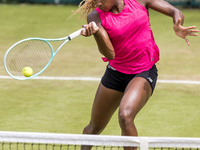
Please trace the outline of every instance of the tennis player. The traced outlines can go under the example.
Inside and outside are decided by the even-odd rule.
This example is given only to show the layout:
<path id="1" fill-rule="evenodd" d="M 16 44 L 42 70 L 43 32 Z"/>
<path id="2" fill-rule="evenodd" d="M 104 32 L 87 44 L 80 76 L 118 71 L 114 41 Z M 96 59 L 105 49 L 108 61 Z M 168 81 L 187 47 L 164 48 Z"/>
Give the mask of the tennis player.
<path id="1" fill-rule="evenodd" d="M 100 134 L 104 129 L 108 123 L 116 109 L 119 108 L 118 117 L 122 135 L 127 136 L 136 136 L 138 135 L 134 121 L 135 117 L 147 102 L 154 90 L 157 80 L 157 69 L 155 63 L 159 61 L 159 49 L 154 40 L 153 34 L 150 27 L 148 9 L 150 8 L 168 16 L 172 17 L 174 23 L 173 28 L 176 35 L 184 39 L 189 46 L 190 44 L 186 36 L 197 36 L 197 31 L 196 26 L 184 27 L 182 26 L 184 21 L 184 16 L 181 11 L 171 5 L 163 0 L 84 0 L 79 8 L 76 12 L 84 11 L 82 17 L 87 16 L 87 21 L 88 23 L 85 27 L 85 33 L 82 29 L 82 35 L 87 37 L 93 35 L 95 39 L 101 54 L 104 55 L 103 60 L 108 63 L 105 73 L 102 78 L 95 96 L 91 114 L 91 118 L 89 124 L 83 129 L 83 134 Z M 96 28 L 92 22 L 92 21 L 96 22 L 97 26 Z"/>

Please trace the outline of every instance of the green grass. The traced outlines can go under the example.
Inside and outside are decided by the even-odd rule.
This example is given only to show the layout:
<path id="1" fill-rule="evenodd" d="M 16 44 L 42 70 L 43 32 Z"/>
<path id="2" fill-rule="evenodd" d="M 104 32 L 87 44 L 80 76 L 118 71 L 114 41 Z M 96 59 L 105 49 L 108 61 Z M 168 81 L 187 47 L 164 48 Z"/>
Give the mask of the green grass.
<path id="1" fill-rule="evenodd" d="M 59 81 L 31 80 L 27 81 L 5 80 L 1 80 L 0 83 L 1 87 L 1 91 L 0 95 L 1 99 L 0 112 L 0 130 L 7 131 L 9 130 L 14 131 L 49 132 L 58 133 L 81 133 L 84 126 L 88 123 L 93 99 L 98 83 L 92 81 L 88 82 L 84 81 Z M 164 84 L 158 83 L 154 94 L 150 99 L 146 106 L 141 110 L 136 119 L 136 123 L 140 136 L 169 136 L 192 137 L 200 137 L 200 132 L 199 125 L 200 121 L 199 117 L 200 113 L 199 107 L 200 101 L 200 92 L 199 94 L 200 85 L 190 85 Z M 117 111 L 108 126 L 103 133 L 107 135 L 120 135 L 120 131 L 117 118 Z"/>
<path id="2" fill-rule="evenodd" d="M 0 79 L 0 130 L 5 131 L 49 132 L 56 133 L 81 133 L 83 128 L 89 121 L 91 108 L 94 96 L 99 83 L 98 81 L 61 81 L 39 80 L 20 81 L 8 79 Z M 188 137 L 200 137 L 199 119 L 200 113 L 200 85 L 174 84 L 170 84 L 158 83 L 153 95 L 147 104 L 138 115 L 135 122 L 140 136 L 165 136 Z M 33 37 L 57 38 L 63 37 L 80 28 L 85 21 L 78 21 L 77 15 L 67 20 L 68 17 L 72 14 L 72 10 L 76 10 L 77 6 L 31 5 L 0 5 L 0 60 L 3 62 L 3 56 L 8 48 L 16 42 L 24 38 Z M 160 49 L 161 59 L 157 64 L 159 71 L 159 79 L 172 79 L 195 80 L 200 80 L 200 71 L 199 67 L 200 61 L 199 57 L 200 53 L 200 36 L 196 37 L 188 37 L 192 46 L 187 46 L 186 42 L 175 35 L 172 28 L 172 19 L 154 11 L 150 11 L 150 20 L 153 32 L 157 43 Z M 87 76 L 94 77 L 101 77 L 104 72 L 106 64 L 102 61 L 95 42 L 93 38 L 78 37 L 65 45 L 58 53 L 49 67 L 42 75 L 49 76 L 78 76 L 83 77 Z M 185 26 L 196 25 L 198 29 L 200 28 L 199 15 L 200 9 L 181 9 L 185 16 Z M 111 135 L 121 135 L 116 112 L 105 130 L 102 134 Z M 3 63 L 0 66 L 0 75 L 7 75 L 3 67 Z"/>

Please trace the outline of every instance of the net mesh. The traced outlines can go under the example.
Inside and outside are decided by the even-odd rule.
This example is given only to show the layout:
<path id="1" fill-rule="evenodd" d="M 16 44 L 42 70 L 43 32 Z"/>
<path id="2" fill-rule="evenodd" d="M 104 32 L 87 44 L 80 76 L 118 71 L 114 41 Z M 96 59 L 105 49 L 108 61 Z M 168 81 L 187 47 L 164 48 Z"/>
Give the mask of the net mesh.
<path id="1" fill-rule="evenodd" d="M 12 75 L 19 78 L 25 78 L 22 73 L 23 68 L 27 67 L 31 67 L 33 70 L 33 75 L 38 73 L 40 71 L 46 66 L 50 59 L 52 54 L 50 45 L 45 41 L 37 39 L 30 39 L 32 40 L 27 40 L 20 43 L 15 46 L 11 49 L 7 55 L 6 60 L 6 67 L 8 72 Z"/>
<path id="2" fill-rule="evenodd" d="M 44 133 L 17 132 L 10 132 L 0 131 L 0 150 L 78 150 L 82 147 L 87 149 L 98 150 L 126 150 L 126 149 L 130 150 L 130 148 L 134 149 L 143 150 L 150 150 L 148 149 L 155 150 L 199 150 L 200 146 L 200 138 L 177 138 L 167 137 L 169 138 L 163 137 L 142 137 L 120 136 L 114 136 L 92 135 L 66 134 Z"/>

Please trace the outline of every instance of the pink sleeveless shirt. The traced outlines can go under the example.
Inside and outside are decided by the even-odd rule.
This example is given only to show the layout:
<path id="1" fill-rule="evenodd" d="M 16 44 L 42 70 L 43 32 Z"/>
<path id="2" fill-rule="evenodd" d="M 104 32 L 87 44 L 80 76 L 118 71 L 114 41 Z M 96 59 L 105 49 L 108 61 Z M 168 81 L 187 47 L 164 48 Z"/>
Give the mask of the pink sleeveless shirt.
<path id="1" fill-rule="evenodd" d="M 105 12 L 101 10 L 97 7 L 96 10 L 99 14 L 101 21 L 102 25 L 107 32 L 113 45 L 115 52 L 115 58 L 112 60 L 108 60 L 106 57 L 102 58 L 105 62 L 108 61 L 113 68 L 120 72 L 127 74 L 136 74 L 150 69 L 159 59 L 159 50 L 154 40 L 153 34 L 150 26 L 148 12 L 146 8 L 138 3 L 136 0 L 124 0 L 125 5 L 123 10 L 119 14 L 115 14 L 109 11 Z"/>

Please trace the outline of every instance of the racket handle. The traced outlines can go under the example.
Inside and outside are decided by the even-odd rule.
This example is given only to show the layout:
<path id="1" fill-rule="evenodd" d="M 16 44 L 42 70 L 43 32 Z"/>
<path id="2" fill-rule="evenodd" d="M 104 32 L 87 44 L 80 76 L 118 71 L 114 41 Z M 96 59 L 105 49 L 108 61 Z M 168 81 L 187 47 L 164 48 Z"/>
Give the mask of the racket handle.
<path id="1" fill-rule="evenodd" d="M 84 29 L 83 27 L 82 29 L 80 29 L 72 33 L 68 36 L 70 40 L 71 40 L 79 36 L 80 34 L 81 36 L 81 30 Z"/>
<path id="2" fill-rule="evenodd" d="M 72 33 L 68 36 L 70 40 L 71 40 L 79 36 L 80 34 L 81 36 L 81 30 L 85 30 L 85 28 L 81 28 L 83 29 L 80 29 Z M 94 27 L 96 28 L 97 27 L 96 23 L 92 21 Z"/>

